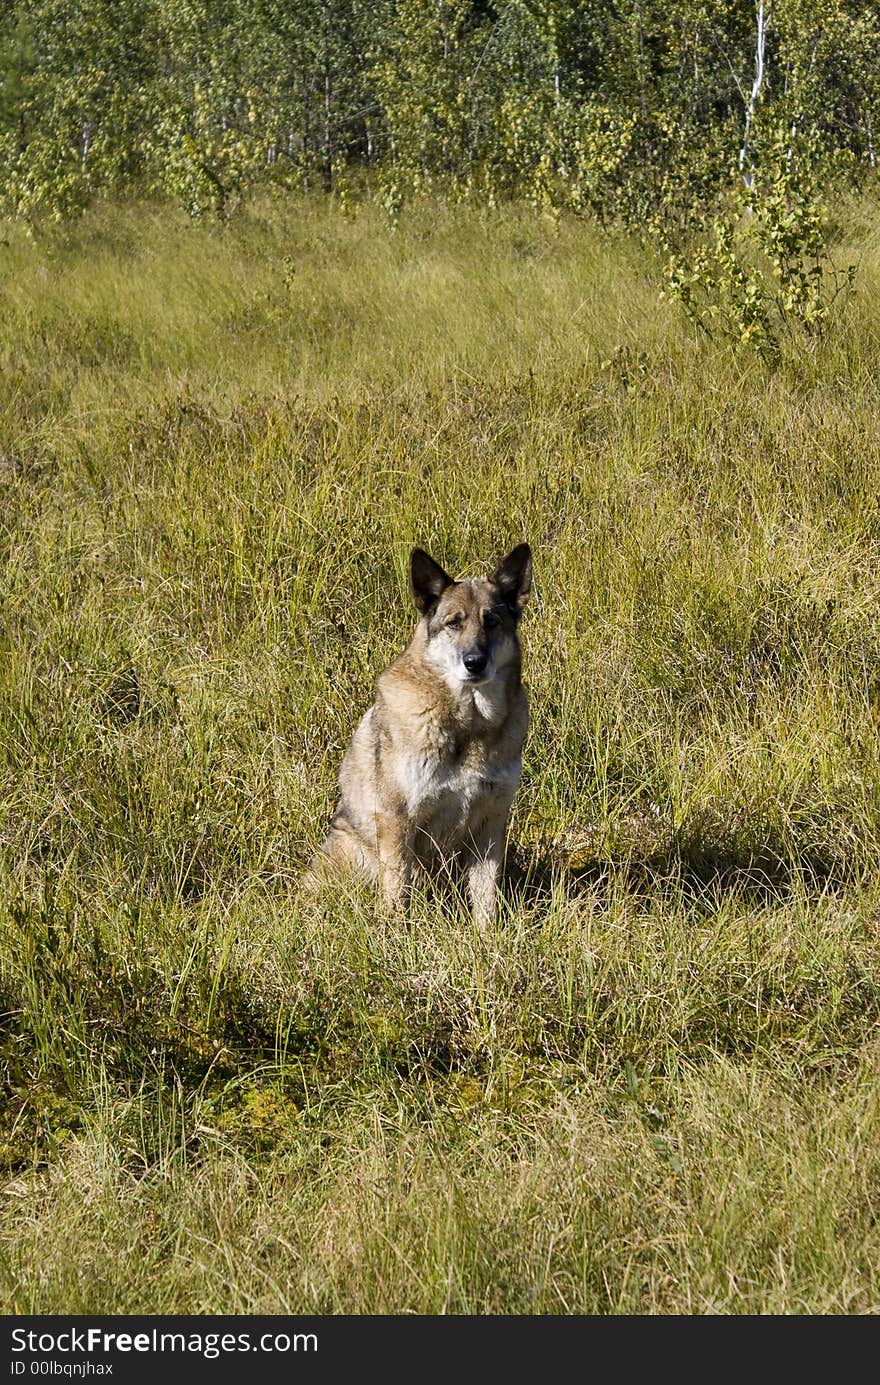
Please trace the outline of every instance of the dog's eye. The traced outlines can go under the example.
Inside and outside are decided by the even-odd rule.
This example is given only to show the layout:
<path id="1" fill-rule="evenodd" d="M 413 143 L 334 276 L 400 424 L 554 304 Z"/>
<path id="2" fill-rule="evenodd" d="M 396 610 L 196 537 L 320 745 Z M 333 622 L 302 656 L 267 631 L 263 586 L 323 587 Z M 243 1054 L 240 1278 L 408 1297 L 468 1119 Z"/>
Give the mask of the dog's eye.
<path id="1" fill-rule="evenodd" d="M 456 630 L 461 628 L 463 624 L 463 618 L 459 613 L 446 621 L 446 628 Z"/>
<path id="2" fill-rule="evenodd" d="M 484 627 L 488 629 L 496 627 L 499 623 L 499 617 L 493 611 L 488 611 L 484 613 L 483 621 Z"/>

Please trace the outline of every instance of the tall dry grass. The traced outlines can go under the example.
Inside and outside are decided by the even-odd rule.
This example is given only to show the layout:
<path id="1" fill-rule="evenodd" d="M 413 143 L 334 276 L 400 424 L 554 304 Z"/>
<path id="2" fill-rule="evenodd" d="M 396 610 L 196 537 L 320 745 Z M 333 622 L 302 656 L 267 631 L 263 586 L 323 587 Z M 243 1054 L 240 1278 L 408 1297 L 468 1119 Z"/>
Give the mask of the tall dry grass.
<path id="1" fill-rule="evenodd" d="M 394 233 L 376 215 L 307 202 L 260 207 L 227 229 L 192 228 L 159 206 L 98 208 L 63 238 L 29 241 L 11 227 L 1 250 L 0 497 L 0 987 L 5 1195 L 0 1203 L 0 1301 L 9 1312 L 875 1312 L 878 1306 L 878 1049 L 878 539 L 880 252 L 869 222 L 856 227 L 860 292 L 817 353 L 790 348 L 777 371 L 693 338 L 656 292 L 656 269 L 640 247 L 571 220 L 550 226 L 521 211 L 414 210 Z M 539 589 L 523 630 L 533 720 L 513 828 L 515 855 L 498 932 L 482 938 L 454 902 L 426 894 L 399 928 L 383 927 L 370 894 L 353 887 L 312 908 L 297 901 L 296 876 L 328 820 L 339 758 L 375 676 L 407 639 L 406 553 L 418 541 L 454 570 L 477 570 L 524 536 L 534 547 Z"/>

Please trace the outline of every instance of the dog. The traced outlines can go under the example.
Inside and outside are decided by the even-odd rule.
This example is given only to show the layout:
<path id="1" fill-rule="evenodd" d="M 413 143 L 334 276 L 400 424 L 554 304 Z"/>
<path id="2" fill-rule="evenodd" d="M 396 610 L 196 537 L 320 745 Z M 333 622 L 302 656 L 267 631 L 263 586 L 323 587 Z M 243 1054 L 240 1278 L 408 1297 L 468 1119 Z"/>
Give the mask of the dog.
<path id="1" fill-rule="evenodd" d="M 377 679 L 374 701 L 358 724 L 343 759 L 338 778 L 340 797 L 327 837 L 316 854 L 308 875 L 313 883 L 351 867 L 379 883 L 386 908 L 391 914 L 405 909 L 415 868 L 433 871 L 456 860 L 463 867 L 475 923 L 482 929 L 495 922 L 499 879 L 505 855 L 508 814 L 521 777 L 522 753 L 528 725 L 528 702 L 522 683 L 518 625 L 533 582 L 530 545 L 521 542 L 501 561 L 491 576 L 454 580 L 425 550 L 414 547 L 410 557 L 410 590 L 419 619 L 409 646 Z"/>

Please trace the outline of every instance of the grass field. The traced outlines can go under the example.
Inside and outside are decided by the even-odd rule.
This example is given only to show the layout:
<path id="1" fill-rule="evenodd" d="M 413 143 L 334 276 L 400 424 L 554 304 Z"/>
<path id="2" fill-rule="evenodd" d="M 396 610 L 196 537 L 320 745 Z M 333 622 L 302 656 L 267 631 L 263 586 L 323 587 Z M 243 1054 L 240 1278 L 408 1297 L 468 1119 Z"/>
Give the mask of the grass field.
<path id="1" fill-rule="evenodd" d="M 395 233 L 373 211 L 348 220 L 328 204 L 301 202 L 258 207 L 227 229 L 196 228 L 152 205 L 96 209 L 64 237 L 32 240 L 8 226 L 0 252 L 0 1053 L 0 1309 L 10 1312 L 874 1313 L 880 1309 L 880 394 L 880 235 L 866 212 L 846 232 L 859 262 L 858 292 L 818 353 L 788 352 L 776 371 L 694 336 L 657 294 L 657 270 L 641 247 L 571 220 L 552 226 L 523 211 L 412 210 Z M 376 675 L 409 638 L 406 556 L 417 541 L 454 571 L 479 571 L 524 537 L 534 546 L 538 591 L 522 628 L 533 719 L 512 830 L 514 861 L 498 931 L 481 937 L 454 900 L 420 896 L 408 924 L 384 925 L 374 897 L 353 887 L 316 905 L 297 901 L 297 877 L 330 817 L 339 758 Z"/>

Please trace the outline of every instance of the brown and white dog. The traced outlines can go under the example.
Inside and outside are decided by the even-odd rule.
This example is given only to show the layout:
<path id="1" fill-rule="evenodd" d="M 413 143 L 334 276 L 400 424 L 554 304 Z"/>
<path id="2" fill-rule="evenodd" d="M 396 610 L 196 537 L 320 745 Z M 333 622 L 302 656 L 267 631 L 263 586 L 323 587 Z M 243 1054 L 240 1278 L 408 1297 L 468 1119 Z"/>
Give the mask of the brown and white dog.
<path id="1" fill-rule="evenodd" d="M 517 626 L 532 585 L 531 548 L 522 542 L 507 555 L 490 577 L 454 580 L 422 548 L 413 549 L 410 563 L 411 593 L 420 617 L 410 645 L 377 680 L 374 702 L 354 732 L 339 772 L 340 800 L 327 837 L 315 856 L 309 875 L 313 881 L 351 866 L 380 881 L 387 908 L 404 908 L 414 866 L 432 869 L 456 859 L 463 865 L 475 921 L 483 927 L 495 919 L 497 886 L 504 856 L 509 809 L 519 783 L 528 715 Z"/>

